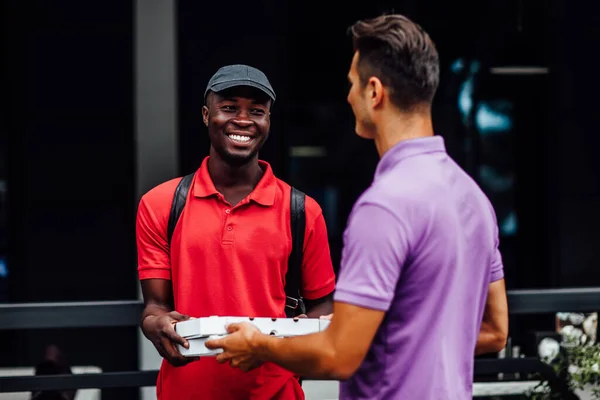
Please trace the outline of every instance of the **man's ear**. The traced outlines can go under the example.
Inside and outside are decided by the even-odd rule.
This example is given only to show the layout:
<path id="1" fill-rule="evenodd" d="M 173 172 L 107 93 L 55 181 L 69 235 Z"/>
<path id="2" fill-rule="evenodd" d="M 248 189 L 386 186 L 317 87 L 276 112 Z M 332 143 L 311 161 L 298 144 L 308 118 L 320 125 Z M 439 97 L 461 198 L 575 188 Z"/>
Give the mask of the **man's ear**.
<path id="1" fill-rule="evenodd" d="M 208 119 L 209 111 L 207 106 L 205 104 L 202 109 L 203 123 L 204 121 L 205 126 L 208 126 Z"/>
<path id="2" fill-rule="evenodd" d="M 384 92 L 384 88 L 382 83 L 379 78 L 375 77 L 371 77 L 368 82 L 368 87 L 370 92 L 369 95 L 373 108 L 375 108 L 382 104 Z"/>

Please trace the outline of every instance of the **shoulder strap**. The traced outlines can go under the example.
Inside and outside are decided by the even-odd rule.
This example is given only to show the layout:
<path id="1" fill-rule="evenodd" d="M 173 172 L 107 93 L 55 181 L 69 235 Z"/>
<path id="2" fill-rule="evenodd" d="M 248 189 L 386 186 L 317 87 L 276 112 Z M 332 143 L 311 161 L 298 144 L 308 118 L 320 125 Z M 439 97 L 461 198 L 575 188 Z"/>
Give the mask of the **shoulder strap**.
<path id="1" fill-rule="evenodd" d="M 168 222 L 167 235 L 167 240 L 169 245 L 176 225 L 182 212 L 186 202 L 188 192 L 194 177 L 194 173 L 192 173 L 183 177 L 178 184 L 174 193 L 170 214 Z"/>
<path id="2" fill-rule="evenodd" d="M 292 249 L 288 261 L 288 269 L 286 275 L 286 284 L 285 288 L 286 296 L 286 305 L 285 309 L 287 317 L 293 317 L 306 312 L 300 289 L 302 278 L 301 272 L 303 256 L 303 250 L 306 220 L 305 211 L 305 194 L 291 186 L 290 201 L 290 215 L 292 242 Z"/>

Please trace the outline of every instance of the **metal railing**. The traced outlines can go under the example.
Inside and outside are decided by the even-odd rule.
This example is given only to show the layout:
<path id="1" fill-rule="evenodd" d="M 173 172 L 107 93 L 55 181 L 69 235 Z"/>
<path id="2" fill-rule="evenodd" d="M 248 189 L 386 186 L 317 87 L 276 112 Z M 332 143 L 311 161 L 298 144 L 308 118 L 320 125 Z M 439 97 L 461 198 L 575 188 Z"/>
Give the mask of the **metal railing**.
<path id="1" fill-rule="evenodd" d="M 140 300 L 122 301 L 53 303 L 0 304 L 0 330 L 12 330 L 58 328 L 78 328 L 138 326 L 143 304 Z M 0 393 L 45 390 L 95 389 L 155 386 L 158 371 L 126 371 L 68 375 L 0 377 Z M 600 310 L 600 288 L 574 288 L 576 289 L 520 290 L 508 291 L 509 314 L 532 314 L 551 313 L 560 311 L 585 312 Z M 536 358 L 521 358 L 517 359 L 475 359 L 475 376 L 503 373 L 538 373 L 548 381 L 556 382 L 557 378 L 552 368 Z"/>
<path id="2" fill-rule="evenodd" d="M 155 386 L 157 377 L 158 371 L 130 371 L 126 372 L 120 372 L 62 375 L 32 376 L 13 376 L 0 378 L 0 393 L 7 392 L 17 392 L 51 390 L 66 390 L 98 388 L 99 389 Z M 535 358 L 525 358 L 523 359 L 489 359 L 475 360 L 475 366 L 476 374 L 485 375 L 519 373 L 523 374 L 532 373 L 538 373 L 549 381 L 555 380 L 556 376 L 552 368 Z"/>

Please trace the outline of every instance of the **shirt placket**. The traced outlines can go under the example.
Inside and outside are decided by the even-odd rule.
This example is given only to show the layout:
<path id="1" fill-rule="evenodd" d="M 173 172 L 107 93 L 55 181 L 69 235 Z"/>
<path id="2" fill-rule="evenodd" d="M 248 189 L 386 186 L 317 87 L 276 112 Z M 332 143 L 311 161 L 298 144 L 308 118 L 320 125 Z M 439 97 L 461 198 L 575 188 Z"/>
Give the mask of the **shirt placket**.
<path id="1" fill-rule="evenodd" d="M 224 215 L 224 226 L 222 238 L 222 245 L 232 245 L 234 240 L 234 233 L 235 229 L 234 218 L 234 210 L 230 205 L 226 205 L 223 211 Z"/>

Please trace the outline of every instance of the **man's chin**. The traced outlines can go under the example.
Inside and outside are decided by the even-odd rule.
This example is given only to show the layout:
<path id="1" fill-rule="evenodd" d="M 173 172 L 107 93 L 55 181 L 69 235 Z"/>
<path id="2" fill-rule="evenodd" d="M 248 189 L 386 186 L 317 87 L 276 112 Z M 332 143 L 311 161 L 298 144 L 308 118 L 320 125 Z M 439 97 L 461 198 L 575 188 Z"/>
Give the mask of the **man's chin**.
<path id="1" fill-rule="evenodd" d="M 372 129 L 368 129 L 365 125 L 358 125 L 358 123 L 355 127 L 355 131 L 356 135 L 364 139 L 372 139 L 374 138 L 373 131 Z"/>
<path id="2" fill-rule="evenodd" d="M 232 165 L 243 165 L 253 161 L 257 158 L 258 152 L 225 152 L 222 156 L 223 160 Z"/>
<path id="3" fill-rule="evenodd" d="M 227 146 L 213 146 L 213 149 L 223 161 L 231 165 L 243 165 L 253 161 L 257 160 L 259 151 L 261 146 L 255 146 L 244 148 L 245 147 Z"/>

